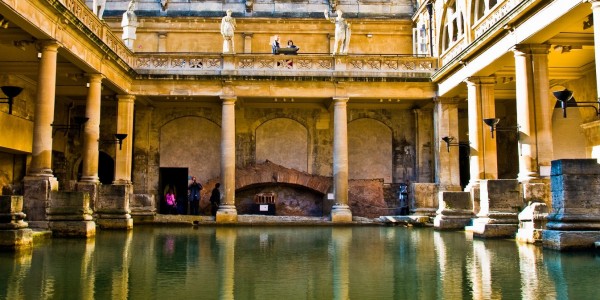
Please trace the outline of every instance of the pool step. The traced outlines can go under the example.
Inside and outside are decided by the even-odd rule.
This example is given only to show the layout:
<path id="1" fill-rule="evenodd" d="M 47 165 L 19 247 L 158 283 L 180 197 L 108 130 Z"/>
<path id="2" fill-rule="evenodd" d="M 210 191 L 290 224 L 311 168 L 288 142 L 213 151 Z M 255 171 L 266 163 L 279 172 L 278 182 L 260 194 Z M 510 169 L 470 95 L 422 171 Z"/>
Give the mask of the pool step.
<path id="1" fill-rule="evenodd" d="M 600 241 L 596 241 L 594 244 L 596 249 L 600 250 Z"/>
<path id="2" fill-rule="evenodd" d="M 429 216 L 411 215 L 407 216 L 381 216 L 380 219 L 383 222 L 389 224 L 408 224 L 425 226 L 426 224 L 431 223 L 430 218 Z"/>

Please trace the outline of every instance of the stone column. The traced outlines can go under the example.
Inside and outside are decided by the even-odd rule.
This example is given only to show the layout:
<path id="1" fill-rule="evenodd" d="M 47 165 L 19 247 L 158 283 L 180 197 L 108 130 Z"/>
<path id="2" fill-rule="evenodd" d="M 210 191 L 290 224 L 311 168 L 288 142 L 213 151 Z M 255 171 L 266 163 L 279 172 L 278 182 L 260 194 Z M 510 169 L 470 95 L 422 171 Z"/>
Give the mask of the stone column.
<path id="1" fill-rule="evenodd" d="M 544 176 L 549 176 L 549 170 L 553 154 L 551 115 L 553 111 L 554 103 L 548 99 L 549 90 L 548 61 L 547 57 L 549 45 L 524 44 L 515 46 L 514 50 L 515 63 L 517 118 L 517 122 L 520 127 L 521 154 L 519 158 L 519 171 L 518 178 L 520 182 L 528 182 L 534 179 L 538 179 Z"/>
<path id="2" fill-rule="evenodd" d="M 167 42 L 166 37 L 167 39 L 167 33 L 165 32 L 159 32 L 158 35 L 158 52 L 166 52 L 166 48 Z"/>
<path id="3" fill-rule="evenodd" d="M 333 172 L 334 194 L 335 203 L 332 208 L 331 215 L 332 222 L 352 222 L 352 214 L 348 205 L 348 147 L 347 143 L 348 139 L 347 132 L 347 106 L 348 98 L 334 98 L 334 123 L 333 146 Z"/>
<path id="4" fill-rule="evenodd" d="M 56 42 L 52 41 L 41 42 L 41 56 L 39 66 L 38 84 L 35 108 L 35 113 L 33 133 L 32 159 L 28 173 L 29 176 L 39 176 L 52 177 L 51 163 L 52 153 L 52 125 L 54 117 L 56 81 L 57 51 L 60 45 Z"/>
<path id="5" fill-rule="evenodd" d="M 600 1 L 596 0 L 591 1 L 591 7 L 593 12 L 594 28 L 594 32 L 596 33 L 600 32 Z M 596 81 L 597 93 L 599 99 L 600 97 L 600 65 L 597 64 L 595 70 L 596 68 Z M 600 47 L 595 47 L 595 57 L 596 61 L 600 61 Z M 600 34 L 594 34 L 594 45 L 600 45 Z"/>
<path id="6" fill-rule="evenodd" d="M 117 121 L 117 133 L 122 134 L 127 134 L 127 137 L 123 140 L 121 145 L 115 145 L 116 149 L 115 154 L 116 158 L 115 163 L 115 184 L 131 184 L 131 175 L 133 143 L 133 126 L 134 110 L 135 96 L 131 95 L 117 95 L 118 102 Z"/>
<path id="7" fill-rule="evenodd" d="M 439 191 L 461 191 L 460 182 L 459 155 L 459 147 L 455 146 L 449 147 L 449 152 L 446 143 L 441 139 L 444 137 L 454 137 L 454 143 L 458 143 L 458 107 L 459 99 L 439 98 L 435 99 L 436 103 L 434 117 L 434 122 L 437 126 L 434 136 L 436 148 L 436 162 L 437 176 L 436 181 L 439 185 Z"/>
<path id="8" fill-rule="evenodd" d="M 88 119 L 84 126 L 83 135 L 83 143 L 82 176 L 80 181 L 84 182 L 97 183 L 99 179 L 98 174 L 99 147 L 100 127 L 101 97 L 101 83 L 103 76 L 100 74 L 89 74 L 89 86 L 86 104 L 86 116 Z"/>
<path id="9" fill-rule="evenodd" d="M 415 182 L 425 183 L 433 181 L 432 167 L 430 163 L 433 155 L 432 150 L 432 137 L 431 133 L 433 130 L 433 124 L 431 116 L 431 110 L 413 109 L 415 128 L 415 143 L 416 147 L 415 156 L 416 165 L 415 172 Z"/>
<path id="10" fill-rule="evenodd" d="M 466 80 L 468 91 L 469 138 L 470 154 L 470 181 L 467 190 L 474 186 L 478 185 L 481 179 L 497 179 L 498 174 L 496 144 L 495 139 L 492 139 L 490 128 L 482 122 L 484 118 L 495 118 L 495 99 L 494 94 L 495 78 L 491 77 L 471 77 Z"/>
<path id="11" fill-rule="evenodd" d="M 41 51 L 41 56 L 39 65 L 37 94 L 35 106 L 35 113 L 33 133 L 32 158 L 30 165 L 27 171 L 27 175 L 24 179 L 24 211 L 27 215 L 30 227 L 38 227 L 42 228 L 47 227 L 47 219 L 46 210 L 49 201 L 50 191 L 58 191 L 58 181 L 53 177 L 51 168 L 52 152 L 52 125 L 54 117 L 57 53 L 60 44 L 54 41 L 46 41 L 40 43 Z"/>
<path id="12" fill-rule="evenodd" d="M 235 118 L 235 103 L 238 97 L 232 96 L 221 96 L 222 104 L 221 147 L 221 179 L 223 195 L 222 203 L 217 211 L 216 218 L 217 223 L 237 223 L 237 211 L 235 205 Z"/>
<path id="13" fill-rule="evenodd" d="M 252 40 L 253 34 L 251 33 L 243 33 L 244 43 L 244 53 L 252 53 Z"/>

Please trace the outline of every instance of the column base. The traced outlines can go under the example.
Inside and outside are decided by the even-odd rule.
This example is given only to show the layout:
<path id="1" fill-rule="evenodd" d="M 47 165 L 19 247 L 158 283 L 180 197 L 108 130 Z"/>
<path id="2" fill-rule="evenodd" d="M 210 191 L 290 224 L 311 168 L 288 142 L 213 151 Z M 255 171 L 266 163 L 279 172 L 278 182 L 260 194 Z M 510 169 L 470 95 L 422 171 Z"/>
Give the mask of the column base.
<path id="1" fill-rule="evenodd" d="M 518 230 L 516 235 L 516 239 L 518 242 L 534 244 L 542 242 L 543 229 L 537 229 L 533 227 L 533 222 L 523 222 Z"/>
<path id="2" fill-rule="evenodd" d="M 472 217 L 473 217 L 471 212 L 471 216 L 454 216 L 438 215 L 434 218 L 433 222 L 435 230 L 462 230 L 471 223 Z"/>
<path id="3" fill-rule="evenodd" d="M 518 224 L 507 224 L 489 223 L 489 219 L 485 218 L 480 218 L 473 220 L 473 226 L 466 226 L 465 230 L 472 232 L 474 237 L 487 238 L 507 238 L 514 237 L 518 229 Z"/>
<path id="4" fill-rule="evenodd" d="M 542 233 L 542 239 L 543 247 L 546 248 L 558 250 L 567 250 L 590 249 L 594 248 L 596 242 L 600 241 L 600 231 L 570 231 L 548 230 L 544 230 Z"/>
<path id="5" fill-rule="evenodd" d="M 96 222 L 97 226 L 101 229 L 114 230 L 112 229 L 121 230 L 131 230 L 133 227 L 133 220 L 128 214 L 126 218 L 107 218 L 105 217 L 97 219 Z"/>
<path id="6" fill-rule="evenodd" d="M 331 221 L 334 223 L 348 223 L 352 222 L 352 214 L 350 209 L 349 206 L 345 205 L 335 205 L 332 207 L 331 216 Z"/>
<path id="7" fill-rule="evenodd" d="M 216 223 L 225 224 L 237 223 L 238 221 L 238 217 L 236 208 L 232 205 L 221 205 L 217 211 L 215 219 Z"/>
<path id="8" fill-rule="evenodd" d="M 0 249 L 10 250 L 13 251 L 17 251 L 31 248 L 33 244 L 32 230 L 28 228 L 12 230 L 0 230 Z"/>
<path id="9" fill-rule="evenodd" d="M 59 186 L 56 178 L 49 176 L 26 176 L 24 179 L 24 194 L 23 196 L 25 200 L 23 204 L 23 211 L 27 216 L 27 221 L 47 221 L 47 216 L 46 209 L 48 208 L 50 192 L 57 191 Z"/>
<path id="10" fill-rule="evenodd" d="M 52 221 L 48 223 L 54 237 L 72 237 L 87 238 L 95 236 L 96 232 L 96 227 L 95 222 L 91 221 Z"/>

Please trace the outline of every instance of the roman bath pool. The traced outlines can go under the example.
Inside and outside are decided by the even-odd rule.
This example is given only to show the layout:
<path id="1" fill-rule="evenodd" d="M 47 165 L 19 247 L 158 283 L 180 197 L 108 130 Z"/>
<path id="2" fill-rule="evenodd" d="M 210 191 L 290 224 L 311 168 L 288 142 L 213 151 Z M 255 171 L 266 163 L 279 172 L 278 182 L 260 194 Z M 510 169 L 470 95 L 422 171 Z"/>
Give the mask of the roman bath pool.
<path id="1" fill-rule="evenodd" d="M 293 299 L 598 299 L 600 292 L 600 254 L 593 252 L 562 253 L 537 246 L 516 243 L 512 240 L 489 240 L 473 239 L 466 232 L 437 232 L 429 228 L 361 226 L 352 227 L 328 226 L 170 227 L 137 226 L 130 232 L 98 231 L 97 236 L 88 240 L 55 238 L 38 245 L 29 253 L 0 253 L 0 299 Z"/>

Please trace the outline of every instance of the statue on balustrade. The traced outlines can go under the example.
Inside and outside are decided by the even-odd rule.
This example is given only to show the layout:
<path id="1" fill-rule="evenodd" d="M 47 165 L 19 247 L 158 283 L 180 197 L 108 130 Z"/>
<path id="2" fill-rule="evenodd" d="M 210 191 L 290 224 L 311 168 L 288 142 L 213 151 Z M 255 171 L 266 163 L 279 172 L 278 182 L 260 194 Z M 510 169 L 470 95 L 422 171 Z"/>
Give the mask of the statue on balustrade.
<path id="1" fill-rule="evenodd" d="M 338 9 L 336 12 L 337 16 L 335 19 L 330 19 L 329 11 L 325 11 L 325 18 L 335 24 L 335 38 L 334 43 L 333 50 L 332 54 L 347 54 L 348 49 L 351 35 L 350 25 L 342 16 L 342 11 Z"/>
<path id="2" fill-rule="evenodd" d="M 104 11 L 105 10 L 106 0 L 93 0 L 93 5 L 92 9 L 94 14 L 100 19 L 102 20 Z"/>
<path id="3" fill-rule="evenodd" d="M 136 0 L 131 0 L 128 5 L 127 10 L 123 14 L 121 25 L 123 29 L 122 38 L 124 42 L 128 48 L 133 49 L 133 44 L 136 37 L 136 31 L 138 26 L 137 17 L 134 11 L 136 2 Z"/>
<path id="4" fill-rule="evenodd" d="M 224 39 L 223 46 L 223 53 L 229 53 L 234 54 L 234 33 L 236 26 L 235 18 L 231 17 L 232 12 L 231 8 L 226 11 L 226 16 L 222 17 L 221 28 L 221 33 Z"/>

